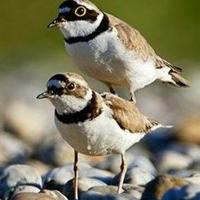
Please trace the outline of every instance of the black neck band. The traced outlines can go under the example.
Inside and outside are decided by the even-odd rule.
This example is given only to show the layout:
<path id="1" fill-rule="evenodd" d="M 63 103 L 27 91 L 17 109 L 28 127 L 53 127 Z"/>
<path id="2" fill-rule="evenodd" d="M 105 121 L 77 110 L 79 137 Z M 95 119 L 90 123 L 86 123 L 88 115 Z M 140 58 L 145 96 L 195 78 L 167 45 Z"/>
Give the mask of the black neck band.
<path id="1" fill-rule="evenodd" d="M 80 42 L 87 42 L 93 39 L 100 34 L 108 30 L 109 28 L 109 20 L 107 15 L 105 13 L 103 17 L 103 18 L 100 24 L 96 30 L 90 34 L 86 36 L 71 37 L 67 38 L 64 39 L 66 43 L 71 44 L 77 43 Z"/>
<path id="2" fill-rule="evenodd" d="M 83 122 L 87 120 L 92 120 L 97 115 L 94 115 L 93 108 L 95 106 L 96 102 L 96 95 L 94 91 L 92 94 L 92 98 L 88 103 L 85 108 L 78 112 L 74 113 L 69 113 L 60 115 L 55 109 L 55 115 L 59 121 L 65 124 L 71 124 L 76 123 Z M 100 113 L 101 112 L 98 112 L 98 116 Z"/>

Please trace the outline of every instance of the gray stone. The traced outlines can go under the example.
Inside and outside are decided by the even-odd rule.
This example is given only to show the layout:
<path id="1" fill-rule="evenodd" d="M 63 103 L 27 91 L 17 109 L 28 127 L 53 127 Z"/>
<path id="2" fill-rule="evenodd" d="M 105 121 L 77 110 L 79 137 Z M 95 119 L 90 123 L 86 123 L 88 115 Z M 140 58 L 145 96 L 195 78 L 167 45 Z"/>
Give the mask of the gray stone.
<path id="1" fill-rule="evenodd" d="M 73 178 L 74 178 L 73 164 L 69 164 L 69 165 L 60 168 L 56 168 L 50 171 L 43 177 L 44 181 L 44 187 L 48 189 L 56 189 L 60 191 L 62 191 L 65 184 L 66 183 Z M 93 168 L 89 165 L 82 163 L 80 163 L 79 166 L 79 177 L 85 177 L 90 178 L 88 177 L 93 177 L 97 179 L 101 180 L 104 182 L 103 180 L 107 181 L 108 179 L 111 180 L 113 176 L 113 174 L 109 172 L 103 171 L 105 170 L 101 170 L 94 168 Z"/>
<path id="2" fill-rule="evenodd" d="M 140 153 L 135 152 L 135 155 L 133 151 L 126 153 L 126 162 L 128 166 L 128 167 L 139 166 L 145 169 L 153 174 L 155 174 L 157 173 L 155 168 L 149 159 L 144 156 L 139 154 Z M 96 167 L 99 168 L 108 170 L 114 173 L 114 174 L 118 174 L 120 170 L 121 158 L 119 155 L 113 155 L 111 156 L 110 156 L 104 161 L 97 165 Z"/>
<path id="3" fill-rule="evenodd" d="M 80 199 L 81 200 L 111 200 L 107 198 L 103 195 L 97 192 L 89 191 L 90 192 L 85 192 L 81 194 Z"/>
<path id="4" fill-rule="evenodd" d="M 187 168 L 192 162 L 192 158 L 180 152 L 175 151 L 171 150 L 168 150 L 164 151 L 158 155 L 157 156 L 157 161 L 156 159 L 157 166 L 162 173 L 164 173 L 168 172 L 172 170 L 181 170 Z"/>
<path id="5" fill-rule="evenodd" d="M 57 166 L 61 166 L 61 167 L 70 163 L 73 162 L 74 158 L 74 150 L 63 140 L 59 134 L 53 134 L 55 135 L 51 135 L 40 142 L 39 147 L 39 148 L 36 153 L 36 156 L 41 160 L 46 163 L 51 164 Z M 81 159 L 80 160 L 81 162 Z"/>
<path id="6" fill-rule="evenodd" d="M 118 186 L 117 188 L 117 186 L 113 186 L 109 185 L 110 186 L 97 186 L 90 188 L 89 192 L 90 191 L 91 191 L 99 193 L 105 195 L 109 194 L 113 194 L 117 193 Z"/>
<path id="7" fill-rule="evenodd" d="M 183 180 L 187 181 L 191 184 L 200 185 L 200 173 L 198 172 L 187 170 L 183 170 L 181 171 L 177 171 L 171 174 L 174 176 L 178 178 L 182 178 Z"/>
<path id="8" fill-rule="evenodd" d="M 194 184 L 200 185 L 200 173 L 194 172 L 192 173 L 191 174 L 191 175 L 187 177 L 184 177 L 184 180 L 188 181 L 189 183 Z"/>
<path id="9" fill-rule="evenodd" d="M 41 177 L 37 171 L 33 168 L 29 166 L 23 165 L 13 165 L 4 169 L 1 175 L 0 180 L 0 189 L 1 187 L 0 193 L 0 197 L 7 199 L 7 198 L 15 192 L 20 192 L 24 190 L 27 191 L 37 192 L 39 191 L 37 190 L 42 188 L 42 181 Z"/>
<path id="10" fill-rule="evenodd" d="M 184 153 L 190 157 L 191 157 L 194 162 L 199 162 L 200 158 L 200 149 L 199 145 L 188 145 L 183 147 L 184 149 Z"/>
<path id="11" fill-rule="evenodd" d="M 91 188 L 95 186 L 106 186 L 106 183 L 103 182 L 97 179 L 91 178 L 79 178 L 78 185 L 79 193 L 81 193 L 87 191 Z M 73 185 L 73 179 L 69 181 L 65 184 L 65 185 L 62 192 L 64 194 L 68 197 L 72 197 L 74 192 Z"/>
<path id="12" fill-rule="evenodd" d="M 25 185 L 21 184 L 23 185 L 16 186 L 12 194 L 12 197 L 18 194 L 23 193 L 39 193 L 41 189 L 41 188 L 34 186 Z"/>
<path id="13" fill-rule="evenodd" d="M 167 191 L 172 188 L 177 187 L 181 187 L 189 184 L 188 182 L 183 179 L 174 177 L 167 175 L 160 175 L 155 178 L 155 179 L 150 182 L 145 186 L 145 190 L 142 196 L 142 199 L 140 200 L 160 200 Z"/>
<path id="14" fill-rule="evenodd" d="M 200 185 L 189 185 L 185 186 L 181 188 L 173 188 L 165 193 L 165 194 L 162 199 L 163 200 L 174 200 L 172 199 L 181 200 L 199 200 L 200 198 Z"/>
<path id="15" fill-rule="evenodd" d="M 0 163 L 3 164 L 8 163 L 6 162 L 13 163 L 19 163 L 23 161 L 28 155 L 30 151 L 30 148 L 25 144 L 17 138 L 10 134 L 6 132 L 0 132 L 0 153 L 1 151 L 0 158 Z"/>
<path id="16" fill-rule="evenodd" d="M 153 175 L 148 171 L 142 168 L 136 166 L 128 169 L 126 174 L 125 177 L 124 183 L 128 183 L 134 185 L 134 186 L 145 185 L 153 179 L 156 177 Z M 119 175 L 121 174 L 118 174 L 113 180 L 113 184 L 117 185 L 119 181 Z"/>
<path id="17" fill-rule="evenodd" d="M 135 167 L 139 167 L 143 169 L 151 174 L 155 176 L 156 174 L 157 176 L 157 171 L 155 167 L 152 162 L 151 162 L 149 158 L 142 156 L 137 156 L 129 165 L 127 162 L 128 166 L 129 169 Z"/>
<path id="18" fill-rule="evenodd" d="M 41 176 L 48 172 L 50 170 L 50 166 L 43 162 L 35 159 L 31 159 L 27 161 L 26 164 L 34 168 L 39 172 Z"/>
<path id="19" fill-rule="evenodd" d="M 124 183 L 123 188 L 125 192 L 126 193 L 130 194 L 137 199 L 141 199 L 143 193 L 145 189 L 145 187 L 143 186 L 137 186 L 129 184 L 125 184 Z"/>
<path id="20" fill-rule="evenodd" d="M 104 195 L 100 193 L 92 191 L 88 191 L 90 192 L 86 192 L 82 194 L 80 200 L 140 200 L 135 198 L 132 195 L 128 194 L 123 194 L 125 193 L 119 194 L 108 194 Z"/>
<path id="21" fill-rule="evenodd" d="M 48 126 L 49 122 L 47 120 L 44 110 L 42 112 L 39 107 L 34 104 L 32 104 L 22 101 L 16 100 L 11 102 L 7 105 L 7 106 L 5 110 L 4 117 L 5 125 L 6 129 L 15 134 L 22 140 L 30 144 L 36 144 L 41 141 L 45 134 L 49 134 Z"/>
<path id="22" fill-rule="evenodd" d="M 85 177 L 91 177 L 97 179 L 106 183 L 106 184 L 110 184 L 114 176 L 114 174 L 108 171 L 95 168 L 91 168 L 91 169 L 87 171 L 87 173 Z"/>
<path id="23" fill-rule="evenodd" d="M 47 194 L 47 195 L 59 200 L 68 200 L 68 198 L 58 191 L 56 190 L 51 191 L 49 190 L 43 190 L 42 193 Z"/>
<path id="24" fill-rule="evenodd" d="M 53 190 L 57 190 L 62 191 L 63 189 L 64 184 L 69 181 L 69 180 L 73 178 L 73 166 L 71 165 L 67 166 L 66 166 L 58 168 L 53 169 L 46 173 L 43 177 L 44 188 L 47 189 Z"/>
<path id="25" fill-rule="evenodd" d="M 24 192 L 26 193 L 21 193 L 16 195 L 11 199 L 14 200 L 69 200 L 60 193 L 56 191 L 47 191 L 43 193 L 33 193 L 27 192 L 29 193 Z"/>

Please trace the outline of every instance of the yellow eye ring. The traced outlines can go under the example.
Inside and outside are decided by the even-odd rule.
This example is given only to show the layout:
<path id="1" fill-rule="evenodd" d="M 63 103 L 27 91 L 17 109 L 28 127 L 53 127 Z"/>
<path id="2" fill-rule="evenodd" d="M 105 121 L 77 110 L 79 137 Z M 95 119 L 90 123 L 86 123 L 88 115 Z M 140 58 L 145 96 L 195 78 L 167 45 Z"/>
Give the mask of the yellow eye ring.
<path id="1" fill-rule="evenodd" d="M 75 84 L 71 82 L 71 83 L 68 84 L 67 87 L 68 90 L 72 91 L 76 89 L 76 85 Z"/>
<path id="2" fill-rule="evenodd" d="M 86 13 L 87 11 L 85 7 L 81 6 L 79 6 L 79 7 L 75 9 L 75 15 L 79 17 L 83 17 Z"/>

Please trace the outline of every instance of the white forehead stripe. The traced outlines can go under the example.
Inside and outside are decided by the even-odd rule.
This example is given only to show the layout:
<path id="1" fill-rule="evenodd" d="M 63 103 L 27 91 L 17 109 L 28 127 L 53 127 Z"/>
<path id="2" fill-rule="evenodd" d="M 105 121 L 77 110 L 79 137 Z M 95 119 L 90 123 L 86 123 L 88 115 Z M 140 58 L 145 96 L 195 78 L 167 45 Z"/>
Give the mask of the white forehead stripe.
<path id="1" fill-rule="evenodd" d="M 70 9 L 72 8 L 66 7 L 62 8 L 59 8 L 59 13 L 63 14 L 64 13 L 68 13 L 72 10 Z"/>

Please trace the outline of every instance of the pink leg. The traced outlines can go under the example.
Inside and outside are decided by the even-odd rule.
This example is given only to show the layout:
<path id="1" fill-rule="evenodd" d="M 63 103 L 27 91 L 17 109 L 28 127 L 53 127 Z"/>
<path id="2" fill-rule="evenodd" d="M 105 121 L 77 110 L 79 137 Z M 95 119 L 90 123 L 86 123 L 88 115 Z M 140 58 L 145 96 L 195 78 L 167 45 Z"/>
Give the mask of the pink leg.
<path id="1" fill-rule="evenodd" d="M 126 172 L 127 169 L 124 157 L 124 154 L 122 154 L 121 157 L 122 160 L 121 165 L 120 177 L 118 187 L 117 193 L 120 194 L 122 192 L 122 188 Z"/>
<path id="2" fill-rule="evenodd" d="M 74 151 L 74 199 L 77 200 L 78 200 L 78 152 Z"/>

